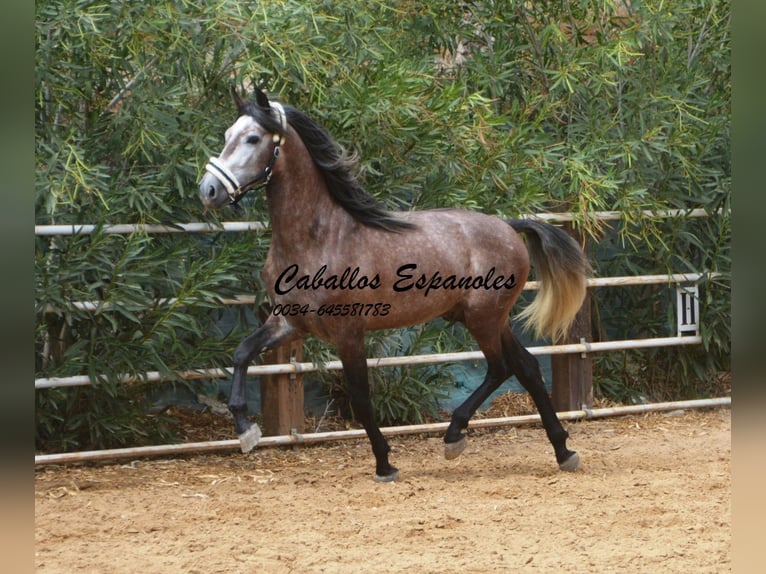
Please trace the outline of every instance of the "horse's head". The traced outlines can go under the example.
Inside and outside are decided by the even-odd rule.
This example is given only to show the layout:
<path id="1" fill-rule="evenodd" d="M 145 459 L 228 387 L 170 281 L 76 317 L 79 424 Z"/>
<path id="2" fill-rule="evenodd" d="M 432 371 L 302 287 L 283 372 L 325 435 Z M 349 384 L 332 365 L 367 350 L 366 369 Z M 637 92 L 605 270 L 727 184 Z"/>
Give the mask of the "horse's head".
<path id="1" fill-rule="evenodd" d="M 287 127 L 287 122 L 284 108 L 278 103 L 269 101 L 266 95 L 261 91 L 256 89 L 256 102 L 252 103 L 241 99 L 233 88 L 232 95 L 238 111 L 238 119 L 226 130 L 224 147 L 219 156 L 211 158 L 206 166 L 206 172 L 199 184 L 200 198 L 205 208 L 216 209 L 229 205 L 235 205 L 251 188 L 268 184 L 273 174 L 273 170 Z"/>

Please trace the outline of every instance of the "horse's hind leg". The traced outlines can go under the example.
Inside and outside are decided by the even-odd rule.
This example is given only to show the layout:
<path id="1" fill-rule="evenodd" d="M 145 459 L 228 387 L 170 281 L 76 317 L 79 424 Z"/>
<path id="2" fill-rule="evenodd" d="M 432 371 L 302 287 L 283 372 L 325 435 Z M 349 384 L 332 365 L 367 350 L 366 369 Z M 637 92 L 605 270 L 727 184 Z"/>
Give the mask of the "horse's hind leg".
<path id="1" fill-rule="evenodd" d="M 299 337 L 299 333 L 294 330 L 280 317 L 271 316 L 260 328 L 240 342 L 235 351 L 233 358 L 234 371 L 228 407 L 235 420 L 235 427 L 239 437 L 242 452 L 249 452 L 259 441 L 261 434 L 257 424 L 251 424 L 247 417 L 246 388 L 246 378 L 248 366 L 256 356 L 283 343 L 288 342 Z"/>
<path id="2" fill-rule="evenodd" d="M 459 456 L 467 445 L 466 436 L 462 431 L 467 428 L 469 420 L 481 405 L 511 374 L 505 361 L 500 351 L 500 341 L 499 332 L 493 337 L 476 337 L 480 347 L 486 358 L 488 367 L 485 377 L 480 386 L 476 388 L 466 400 L 453 411 L 450 424 L 444 436 L 445 448 L 445 458 L 453 459 Z"/>
<path id="3" fill-rule="evenodd" d="M 566 446 L 566 441 L 569 435 L 562 426 L 556 414 L 555 409 L 544 385 L 538 361 L 531 353 L 521 345 L 508 327 L 502 332 L 502 345 L 507 360 L 520 383 L 531 396 L 539 413 L 548 438 L 554 449 L 557 461 L 561 470 L 570 471 L 576 471 L 579 464 L 579 456 L 576 452 L 568 450 Z"/>

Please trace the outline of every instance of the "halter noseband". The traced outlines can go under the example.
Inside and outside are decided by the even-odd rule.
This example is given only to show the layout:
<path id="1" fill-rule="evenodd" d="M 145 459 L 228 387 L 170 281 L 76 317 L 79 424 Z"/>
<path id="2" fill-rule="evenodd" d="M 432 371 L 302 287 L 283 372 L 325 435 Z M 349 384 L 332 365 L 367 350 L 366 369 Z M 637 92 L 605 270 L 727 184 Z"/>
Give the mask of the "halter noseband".
<path id="1" fill-rule="evenodd" d="M 266 186 L 270 181 L 273 174 L 273 166 L 280 152 L 280 146 L 283 140 L 281 134 L 273 134 L 274 148 L 271 159 L 266 167 L 250 181 L 244 185 L 240 183 L 235 175 L 215 157 L 211 157 L 205 167 L 206 171 L 214 176 L 224 185 L 230 198 L 230 204 L 235 205 L 245 196 L 247 192 L 256 187 Z M 277 112 L 282 131 L 286 133 L 287 127 L 286 115 L 282 105 L 277 102 L 269 102 L 270 107 Z"/>

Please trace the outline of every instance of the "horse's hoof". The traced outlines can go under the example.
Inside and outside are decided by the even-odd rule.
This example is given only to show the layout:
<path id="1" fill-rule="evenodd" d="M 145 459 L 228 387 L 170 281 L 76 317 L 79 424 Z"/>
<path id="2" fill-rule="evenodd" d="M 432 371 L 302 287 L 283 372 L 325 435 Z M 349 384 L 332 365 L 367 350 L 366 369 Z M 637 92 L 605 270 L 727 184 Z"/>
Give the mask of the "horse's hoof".
<path id="1" fill-rule="evenodd" d="M 579 456 L 577 452 L 573 452 L 571 456 L 563 462 L 559 464 L 560 470 L 568 472 L 574 472 L 578 469 L 579 465 Z"/>
<path id="2" fill-rule="evenodd" d="M 467 440 L 464 434 L 458 442 L 445 443 L 445 448 L 444 455 L 447 460 L 451 460 L 457 458 L 463 451 L 467 445 Z"/>
<path id="3" fill-rule="evenodd" d="M 242 453 L 248 453 L 257 445 L 262 435 L 261 430 L 257 424 L 253 423 L 247 431 L 239 435 L 240 447 Z"/>
<path id="4" fill-rule="evenodd" d="M 374 478 L 375 482 L 381 483 L 392 482 L 398 480 L 399 475 L 399 471 L 396 469 L 392 469 L 394 470 L 390 474 L 384 475 L 375 474 Z"/>

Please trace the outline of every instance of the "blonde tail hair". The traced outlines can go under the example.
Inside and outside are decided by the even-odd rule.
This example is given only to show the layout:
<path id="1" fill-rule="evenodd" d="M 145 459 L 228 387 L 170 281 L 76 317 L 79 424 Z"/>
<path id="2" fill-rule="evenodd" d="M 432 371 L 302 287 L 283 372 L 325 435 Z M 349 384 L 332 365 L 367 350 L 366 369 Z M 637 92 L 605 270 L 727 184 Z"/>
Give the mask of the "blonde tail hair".
<path id="1" fill-rule="evenodd" d="M 535 269 L 540 286 L 537 294 L 532 302 L 519 315 L 525 329 L 531 329 L 538 338 L 549 336 L 553 342 L 561 339 L 566 334 L 583 302 L 586 292 L 586 280 L 593 272 L 586 256 L 575 240 L 561 229 L 543 222 L 529 219 L 519 220 L 515 219 L 507 221 L 516 231 L 525 235 L 532 265 Z"/>

